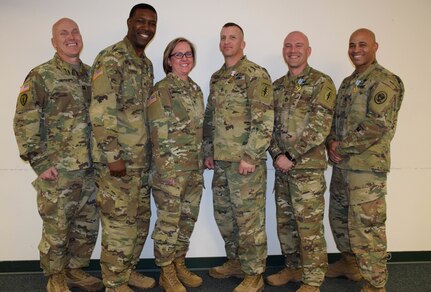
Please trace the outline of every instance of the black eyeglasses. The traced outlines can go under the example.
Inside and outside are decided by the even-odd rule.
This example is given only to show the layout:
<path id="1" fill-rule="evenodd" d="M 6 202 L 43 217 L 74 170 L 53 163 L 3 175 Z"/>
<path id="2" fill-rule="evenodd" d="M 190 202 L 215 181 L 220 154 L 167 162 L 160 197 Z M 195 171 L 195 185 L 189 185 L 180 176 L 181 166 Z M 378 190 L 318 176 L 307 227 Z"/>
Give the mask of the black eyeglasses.
<path id="1" fill-rule="evenodd" d="M 191 58 L 193 57 L 193 53 L 190 51 L 184 53 L 180 52 L 177 52 L 170 55 L 170 57 L 175 57 L 177 59 L 181 59 L 185 56 L 187 58 Z"/>

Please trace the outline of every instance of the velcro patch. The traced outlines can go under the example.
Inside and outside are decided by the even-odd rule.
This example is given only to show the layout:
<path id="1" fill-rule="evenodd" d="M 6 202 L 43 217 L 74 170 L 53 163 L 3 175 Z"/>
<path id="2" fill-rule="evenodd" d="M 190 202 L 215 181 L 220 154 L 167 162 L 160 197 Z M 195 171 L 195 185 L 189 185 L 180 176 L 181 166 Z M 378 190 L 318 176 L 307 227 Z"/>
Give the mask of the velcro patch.
<path id="1" fill-rule="evenodd" d="M 30 90 L 30 86 L 28 82 L 24 83 L 20 88 L 20 92 L 19 92 L 20 94 L 29 90 Z"/>
<path id="2" fill-rule="evenodd" d="M 156 102 L 159 97 L 159 93 L 158 92 L 154 92 L 148 99 L 147 104 L 147 106 L 149 106 L 155 102 Z"/>
<path id="3" fill-rule="evenodd" d="M 94 73 L 92 77 L 92 79 L 93 81 L 103 74 L 104 72 L 103 67 L 99 67 Z"/>
<path id="4" fill-rule="evenodd" d="M 20 104 L 23 106 L 25 106 L 26 102 L 27 104 L 28 99 L 28 95 L 24 93 L 25 94 L 21 94 L 19 97 Z"/>
<path id="5" fill-rule="evenodd" d="M 336 99 L 336 90 L 332 82 L 326 80 L 322 87 L 319 94 L 317 98 L 317 103 L 328 109 L 333 109 L 335 105 Z"/>
<path id="6" fill-rule="evenodd" d="M 255 92 L 258 93 L 259 93 L 261 98 L 264 100 L 272 98 L 273 91 L 271 83 L 264 79 L 260 81 L 260 82 L 258 85 L 258 91 Z"/>
<path id="7" fill-rule="evenodd" d="M 375 90 L 373 90 L 373 94 L 370 100 L 369 101 L 369 110 L 374 113 L 380 115 L 384 113 L 386 109 L 391 103 L 393 98 L 394 98 L 395 94 L 394 90 L 389 86 L 383 83 L 379 83 Z"/>

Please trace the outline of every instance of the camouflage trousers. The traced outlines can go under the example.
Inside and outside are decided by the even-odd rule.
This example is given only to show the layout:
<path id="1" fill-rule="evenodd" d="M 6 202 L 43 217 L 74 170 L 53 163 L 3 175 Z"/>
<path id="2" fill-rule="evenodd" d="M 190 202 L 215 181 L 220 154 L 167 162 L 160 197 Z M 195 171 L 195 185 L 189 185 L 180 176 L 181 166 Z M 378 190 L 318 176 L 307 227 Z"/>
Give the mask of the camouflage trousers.
<path id="1" fill-rule="evenodd" d="M 387 174 L 385 173 L 344 170 L 334 167 L 331 180 L 330 191 L 330 195 L 329 218 L 334 239 L 338 249 L 342 252 L 350 253 L 355 255 L 359 265 L 360 271 L 363 277 L 374 286 L 379 287 L 383 287 L 387 281 L 387 249 L 386 228 L 385 224 L 386 220 L 386 205 L 385 198 L 387 191 Z"/>
<path id="2" fill-rule="evenodd" d="M 318 286 L 322 285 L 327 268 L 327 256 L 323 222 L 324 210 L 324 193 L 326 189 L 326 184 L 323 170 L 312 169 L 308 170 L 291 170 L 286 174 L 276 171 L 275 190 L 277 230 L 282 252 L 285 257 L 287 267 L 292 269 L 303 268 L 303 282 L 309 285 Z"/>
<path id="3" fill-rule="evenodd" d="M 134 269 L 138 262 L 149 231 L 149 226 L 151 214 L 150 201 L 150 188 L 148 182 L 148 173 L 143 171 L 143 169 L 127 169 L 127 175 L 120 177 L 114 177 L 110 175 L 107 165 L 96 163 L 96 169 L 97 171 L 96 182 L 99 188 L 97 196 L 97 203 L 99 207 L 102 227 L 102 249 L 100 261 L 104 285 L 109 288 L 117 286 L 128 282 L 132 270 Z"/>
<path id="4" fill-rule="evenodd" d="M 59 171 L 58 179 L 54 180 L 45 180 L 38 178 L 32 183 L 37 192 L 37 201 L 38 211 L 43 221 L 42 238 L 39 245 L 40 259 L 40 264 L 43 271 L 46 276 L 58 273 L 66 268 L 80 268 L 88 266 L 97 239 L 99 224 L 99 218 L 95 202 L 96 190 L 93 169 L 86 170 L 66 171 Z"/>
<path id="5" fill-rule="evenodd" d="M 159 178 L 153 176 L 152 183 L 152 191 L 154 200 L 157 207 L 157 219 L 152 236 L 154 243 L 154 247 L 155 263 L 159 266 L 166 266 L 172 263 L 175 258 L 184 257 L 189 249 L 190 240 L 199 212 L 199 207 L 202 195 L 203 183 L 203 176 L 201 170 L 193 170 L 189 171 L 177 171 L 174 185 L 169 185 L 165 183 Z"/>
<path id="6" fill-rule="evenodd" d="M 213 194 L 214 214 L 216 222 L 225 243 L 226 254 L 229 259 L 239 259 L 241 263 L 241 267 L 244 273 L 252 275 L 257 274 L 262 274 L 265 270 L 267 254 L 267 240 L 265 228 L 265 219 L 266 177 L 267 173 L 265 161 L 260 162 L 256 166 L 255 172 L 247 175 L 242 175 L 238 173 L 239 162 L 235 162 L 215 161 L 214 175 L 212 184 Z"/>

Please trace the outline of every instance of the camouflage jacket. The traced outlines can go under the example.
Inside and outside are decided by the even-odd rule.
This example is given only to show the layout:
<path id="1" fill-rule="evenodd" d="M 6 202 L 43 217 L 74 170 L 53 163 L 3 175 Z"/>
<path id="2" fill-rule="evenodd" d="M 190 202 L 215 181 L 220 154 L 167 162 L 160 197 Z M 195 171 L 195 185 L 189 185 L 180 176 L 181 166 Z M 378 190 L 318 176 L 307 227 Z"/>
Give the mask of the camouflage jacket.
<path id="1" fill-rule="evenodd" d="M 335 113 L 330 135 L 326 141 L 336 140 L 341 142 L 337 149 L 338 153 L 345 157 L 343 161 L 335 166 L 343 169 L 382 172 L 388 172 L 390 168 L 390 144 L 395 132 L 397 121 L 398 112 L 401 106 L 404 93 L 404 86 L 400 78 L 390 72 L 375 62 L 366 71 L 359 75 L 355 73 L 343 80 L 338 93 Z"/>
<path id="2" fill-rule="evenodd" d="M 150 158 L 148 146 L 149 139 L 146 121 L 146 104 L 154 80 L 152 62 L 144 55 L 141 59 L 137 56 L 133 47 L 126 36 L 123 40 L 101 51 L 95 60 L 92 69 L 92 100 L 90 108 L 90 115 L 93 126 L 95 143 L 98 147 L 93 147 L 94 159 L 99 162 L 106 163 L 111 163 L 121 159 L 125 160 L 128 168 L 148 168 Z"/>
<path id="3" fill-rule="evenodd" d="M 148 102 L 148 118 L 152 151 L 152 162 L 151 166 L 152 170 L 157 172 L 163 178 L 175 178 L 177 171 L 203 169 L 203 159 L 202 140 L 204 108 L 202 92 L 200 88 L 194 81 L 189 78 L 188 82 L 185 82 L 172 73 L 169 73 L 166 78 L 157 83 L 154 87 Z"/>
<path id="4" fill-rule="evenodd" d="M 89 80 L 89 66 L 80 62 L 78 71 L 71 65 L 63 61 L 56 54 L 51 60 L 33 69 L 26 78 L 19 93 L 14 120 L 14 129 L 20 155 L 23 160 L 29 161 L 35 172 L 39 175 L 54 165 L 59 170 L 74 170 L 85 169 L 91 167 L 90 146 L 90 136 L 91 128 L 88 114 L 91 92 Z"/>
<path id="5" fill-rule="evenodd" d="M 225 65 L 211 76 L 210 91 L 204 117 L 204 147 L 205 157 L 212 157 L 217 160 L 238 162 L 242 159 L 249 163 L 255 164 L 260 160 L 266 160 L 266 151 L 269 145 L 273 128 L 274 113 L 273 108 L 273 92 L 270 77 L 265 69 L 250 61 L 244 56 L 235 66 L 228 68 Z"/>
<path id="6" fill-rule="evenodd" d="M 336 97 L 336 89 L 330 77 L 308 66 L 298 76 L 292 76 L 288 74 L 280 78 L 273 83 L 274 91 L 274 109 L 275 115 L 273 136 L 269 150 L 273 158 L 283 153 L 295 160 L 296 162 L 295 168 L 318 169 L 326 169 L 325 140 L 330 132 Z"/>

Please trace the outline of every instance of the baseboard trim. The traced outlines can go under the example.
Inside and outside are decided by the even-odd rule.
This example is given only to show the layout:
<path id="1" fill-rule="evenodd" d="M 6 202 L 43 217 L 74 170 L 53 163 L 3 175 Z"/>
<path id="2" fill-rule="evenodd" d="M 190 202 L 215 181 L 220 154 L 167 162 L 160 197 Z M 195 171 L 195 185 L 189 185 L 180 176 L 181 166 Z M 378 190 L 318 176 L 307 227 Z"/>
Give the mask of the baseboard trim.
<path id="1" fill-rule="evenodd" d="M 39 261 L 33 260 L 29 261 L 0 261 L 0 273 L 40 273 Z M 389 252 L 389 263 L 406 263 L 431 262 L 431 251 L 416 251 L 412 252 Z M 205 269 L 222 264 L 227 259 L 224 257 L 205 257 L 201 258 L 187 258 L 187 266 L 192 269 Z M 154 262 L 154 259 L 141 259 L 137 267 L 138 270 L 142 270 L 149 271 L 158 269 Z M 280 255 L 272 255 L 267 257 L 267 267 L 279 267 L 283 266 L 283 257 Z M 91 260 L 89 267 L 85 270 L 92 271 L 100 271 L 100 265 L 99 260 Z M 330 263 L 335 261 L 340 258 L 340 253 L 328 253 L 328 259 Z"/>

